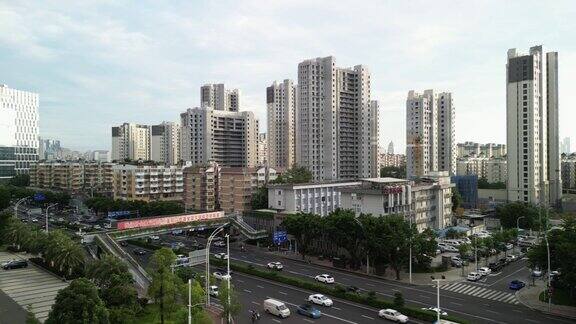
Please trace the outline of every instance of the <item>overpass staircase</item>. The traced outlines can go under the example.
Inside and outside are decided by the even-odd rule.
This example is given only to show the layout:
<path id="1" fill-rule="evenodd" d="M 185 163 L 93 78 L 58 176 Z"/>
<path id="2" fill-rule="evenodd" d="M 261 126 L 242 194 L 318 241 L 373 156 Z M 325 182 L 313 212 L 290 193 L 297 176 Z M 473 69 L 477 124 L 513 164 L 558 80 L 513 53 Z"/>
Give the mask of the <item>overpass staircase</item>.
<path id="1" fill-rule="evenodd" d="M 236 214 L 229 216 L 230 224 L 240 231 L 240 233 L 247 237 L 249 239 L 254 239 L 252 240 L 260 239 L 268 237 L 268 232 L 265 230 L 259 230 L 255 229 L 250 225 L 244 221 L 241 214 L 237 213 Z"/>

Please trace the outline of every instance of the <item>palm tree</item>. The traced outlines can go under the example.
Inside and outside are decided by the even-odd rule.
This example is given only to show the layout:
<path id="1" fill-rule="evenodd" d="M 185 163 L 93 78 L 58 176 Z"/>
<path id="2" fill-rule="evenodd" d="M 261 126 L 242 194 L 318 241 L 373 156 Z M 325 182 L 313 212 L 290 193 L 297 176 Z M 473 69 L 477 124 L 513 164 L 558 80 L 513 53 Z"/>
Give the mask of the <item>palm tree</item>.
<path id="1" fill-rule="evenodd" d="M 84 251 L 80 245 L 70 239 L 69 239 L 60 244 L 60 252 L 54 260 L 56 265 L 61 273 L 66 269 L 68 269 L 68 275 L 72 274 L 73 270 L 80 268 L 84 265 L 85 257 Z"/>
<path id="2" fill-rule="evenodd" d="M 9 225 L 5 228 L 4 235 L 5 240 L 16 246 L 19 251 L 21 246 L 26 239 L 29 234 L 30 230 L 27 226 L 18 221 L 11 221 Z"/>
<path id="3" fill-rule="evenodd" d="M 62 231 L 57 230 L 49 233 L 47 238 L 47 242 L 45 250 L 44 257 L 45 261 L 52 267 L 56 266 L 55 262 L 61 252 L 61 246 L 63 246 L 65 241 L 70 240 Z"/>
<path id="4" fill-rule="evenodd" d="M 39 254 L 43 253 L 46 247 L 47 239 L 47 235 L 43 230 L 39 229 L 31 229 L 27 236 L 25 236 L 22 244 L 24 249 L 28 252 L 34 254 Z"/>

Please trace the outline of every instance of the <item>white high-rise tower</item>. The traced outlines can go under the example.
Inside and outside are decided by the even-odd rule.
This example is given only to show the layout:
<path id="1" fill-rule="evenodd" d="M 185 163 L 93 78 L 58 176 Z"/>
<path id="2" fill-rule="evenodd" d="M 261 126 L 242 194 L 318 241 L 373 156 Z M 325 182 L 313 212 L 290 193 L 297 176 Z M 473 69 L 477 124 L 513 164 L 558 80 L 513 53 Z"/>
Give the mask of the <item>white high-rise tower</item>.
<path id="1" fill-rule="evenodd" d="M 516 49 L 508 49 L 507 72 L 507 142 L 508 152 L 507 156 L 508 172 L 507 193 L 509 201 L 520 201 L 538 204 L 559 206 L 562 194 L 561 187 L 559 142 L 558 136 L 558 56 L 557 52 L 544 53 L 542 46 L 530 47 L 529 53 L 525 55 L 519 54 Z"/>
<path id="2" fill-rule="evenodd" d="M 267 118 L 268 132 L 267 136 L 268 156 L 268 165 L 275 168 L 290 168 L 295 164 L 296 136 L 296 88 L 291 80 L 285 80 L 281 83 L 275 82 L 266 89 L 267 107 Z"/>

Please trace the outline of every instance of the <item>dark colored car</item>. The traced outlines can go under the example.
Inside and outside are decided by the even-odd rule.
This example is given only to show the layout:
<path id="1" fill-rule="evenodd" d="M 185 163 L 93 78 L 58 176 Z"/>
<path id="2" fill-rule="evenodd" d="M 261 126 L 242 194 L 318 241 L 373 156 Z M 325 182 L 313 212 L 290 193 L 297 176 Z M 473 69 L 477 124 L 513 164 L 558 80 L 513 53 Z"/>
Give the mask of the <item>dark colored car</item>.
<path id="1" fill-rule="evenodd" d="M 360 294 L 360 288 L 359 288 L 355 286 L 347 286 L 346 288 L 346 292 L 358 294 Z"/>
<path id="2" fill-rule="evenodd" d="M 501 263 L 497 263 L 491 262 L 493 263 L 489 263 L 489 268 L 493 273 L 495 272 L 499 272 L 502 268 L 503 267 Z"/>
<path id="3" fill-rule="evenodd" d="M 120 241 L 120 245 L 124 247 L 127 246 L 127 242 L 125 241 Z"/>
<path id="4" fill-rule="evenodd" d="M 302 315 L 310 317 L 315 319 L 321 317 L 321 312 L 315 307 L 309 304 L 303 304 L 297 307 L 297 312 Z"/>
<path id="5" fill-rule="evenodd" d="M 140 249 L 137 249 L 133 250 L 134 254 L 139 255 L 144 255 L 148 252 L 145 250 Z"/>
<path id="6" fill-rule="evenodd" d="M 519 290 L 525 287 L 525 283 L 521 281 L 517 280 L 512 280 L 509 285 L 509 289 L 515 290 Z"/>
<path id="7" fill-rule="evenodd" d="M 28 266 L 28 262 L 25 260 L 12 260 L 5 264 L 4 264 L 2 268 L 5 270 L 16 269 L 22 268 L 26 268 Z"/>

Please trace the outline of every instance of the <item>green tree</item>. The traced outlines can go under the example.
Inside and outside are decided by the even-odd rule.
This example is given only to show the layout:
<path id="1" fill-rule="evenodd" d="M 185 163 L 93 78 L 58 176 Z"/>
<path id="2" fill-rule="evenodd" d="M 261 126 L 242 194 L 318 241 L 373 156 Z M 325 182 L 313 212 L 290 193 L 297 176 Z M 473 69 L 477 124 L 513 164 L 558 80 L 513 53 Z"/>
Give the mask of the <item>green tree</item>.
<path id="1" fill-rule="evenodd" d="M 232 284 L 230 284 L 230 291 L 228 288 L 228 282 L 225 280 L 223 280 L 220 285 L 219 290 L 219 296 L 220 304 L 222 305 L 223 309 L 221 316 L 223 319 L 227 320 L 229 317 L 233 319 L 240 313 L 241 307 L 238 297 L 236 293 Z"/>
<path id="2" fill-rule="evenodd" d="M 460 208 L 461 208 L 463 203 L 463 199 L 461 195 L 456 187 L 455 187 L 453 188 L 452 189 L 452 194 L 451 198 L 452 206 L 452 211 L 455 212 Z"/>
<path id="3" fill-rule="evenodd" d="M 3 238 L 7 243 L 15 245 L 18 251 L 27 239 L 30 232 L 30 228 L 17 220 L 13 220 L 9 221 L 6 227 L 3 232 Z"/>
<path id="4" fill-rule="evenodd" d="M 83 269 L 85 261 L 85 254 L 81 245 L 70 238 L 70 237 L 60 230 L 54 230 L 49 233 L 47 238 L 46 251 L 44 254 L 45 258 L 51 265 L 53 267 L 62 273 L 67 273 L 68 276 Z"/>
<path id="5" fill-rule="evenodd" d="M 26 309 L 27 313 L 26 318 L 26 324 L 41 324 L 41 323 L 35 316 L 31 305 L 28 305 Z"/>
<path id="6" fill-rule="evenodd" d="M 0 211 L 1 211 L 9 207 L 10 205 L 11 195 L 9 191 L 5 188 L 4 187 L 0 187 Z"/>
<path id="7" fill-rule="evenodd" d="M 46 248 L 47 241 L 48 237 L 46 233 L 42 229 L 38 228 L 29 228 L 29 232 L 23 239 L 22 244 L 22 248 L 28 252 L 34 254 L 41 254 Z"/>
<path id="8" fill-rule="evenodd" d="M 326 233 L 331 242 L 342 248 L 348 252 L 349 262 L 352 268 L 356 269 L 361 265 L 362 261 L 366 256 L 366 244 L 367 242 L 364 228 L 361 219 L 372 216 L 361 215 L 358 219 L 354 212 L 350 210 L 338 209 L 322 219 L 324 232 Z"/>
<path id="9" fill-rule="evenodd" d="M 424 269 L 429 269 L 432 260 L 437 250 L 437 246 L 436 235 L 432 229 L 428 228 L 423 231 L 419 234 L 414 224 L 411 231 L 412 235 L 412 242 L 413 258 L 417 266 Z"/>
<path id="10" fill-rule="evenodd" d="M 506 184 L 503 182 L 501 182 L 489 183 L 486 178 L 479 178 L 478 181 L 478 189 L 506 189 Z"/>
<path id="11" fill-rule="evenodd" d="M 268 189 L 265 187 L 261 187 L 256 190 L 256 192 L 252 195 L 251 202 L 251 208 L 254 210 L 260 209 L 264 209 L 268 208 Z"/>
<path id="12" fill-rule="evenodd" d="M 182 282 L 176 275 L 172 273 L 171 267 L 175 262 L 176 256 L 172 250 L 168 248 L 162 248 L 155 251 L 150 260 L 149 265 L 149 272 L 153 278 L 148 290 L 148 295 L 153 298 L 155 302 L 159 304 L 160 315 L 161 323 L 164 324 L 165 315 L 172 312 L 177 308 L 177 304 Z"/>
<path id="13" fill-rule="evenodd" d="M 519 202 L 513 202 L 502 205 L 496 207 L 496 216 L 500 221 L 501 225 L 506 229 L 516 228 L 518 219 L 520 218 L 519 225 L 521 229 L 530 229 L 538 231 L 545 227 L 547 220 L 547 212 L 544 208 L 540 208 L 531 204 Z"/>
<path id="14" fill-rule="evenodd" d="M 406 165 L 402 165 L 401 167 L 397 167 L 393 166 L 382 167 L 380 170 L 380 177 L 389 177 L 402 179 L 406 178 Z"/>
<path id="15" fill-rule="evenodd" d="M 307 168 L 295 165 L 293 167 L 277 177 L 278 178 L 270 183 L 293 183 L 291 184 L 300 183 L 309 183 L 312 179 L 312 174 Z"/>
<path id="16" fill-rule="evenodd" d="M 282 224 L 286 229 L 289 234 L 293 235 L 298 245 L 298 252 L 302 255 L 302 259 L 311 252 L 312 243 L 322 234 L 322 222 L 320 216 L 310 213 L 299 213 L 289 215 L 285 218 Z"/>
<path id="17" fill-rule="evenodd" d="M 404 307 L 405 303 L 405 301 L 401 292 L 395 292 L 394 295 L 393 303 L 395 307 L 400 308 Z"/>
<path id="18" fill-rule="evenodd" d="M 109 323 L 109 315 L 103 301 L 99 298 L 96 286 L 86 278 L 80 278 L 75 280 L 67 287 L 59 291 L 56 297 L 55 304 L 53 305 L 46 321 L 47 324 L 78 323 L 87 323 L 104 324 Z"/>
<path id="19" fill-rule="evenodd" d="M 21 187 L 26 187 L 30 185 L 30 176 L 27 174 L 20 174 L 14 176 L 9 180 L 9 184 L 14 186 Z"/>
<path id="20" fill-rule="evenodd" d="M 123 261 L 116 257 L 111 255 L 106 254 L 100 259 L 87 264 L 86 269 L 86 277 L 90 279 L 100 288 L 107 288 L 111 285 L 112 275 L 119 275 L 124 273 L 128 273 L 128 267 Z"/>

